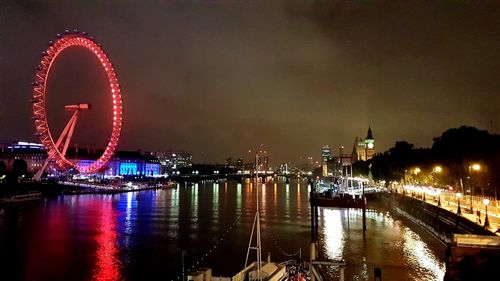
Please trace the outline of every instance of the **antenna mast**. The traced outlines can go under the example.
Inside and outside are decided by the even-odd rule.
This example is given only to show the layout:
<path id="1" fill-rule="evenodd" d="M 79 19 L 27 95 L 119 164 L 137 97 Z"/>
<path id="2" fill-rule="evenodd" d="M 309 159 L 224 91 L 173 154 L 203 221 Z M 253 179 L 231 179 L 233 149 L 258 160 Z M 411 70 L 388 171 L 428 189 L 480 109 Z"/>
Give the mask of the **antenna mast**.
<path id="1" fill-rule="evenodd" d="M 262 261 L 261 250 L 261 238 L 260 225 L 259 208 L 259 204 L 258 175 L 258 153 L 256 153 L 255 161 L 256 189 L 255 187 L 256 195 L 256 211 L 252 228 L 252 230 L 249 242 L 245 264 L 245 269 L 248 264 L 248 259 L 250 250 L 256 250 L 257 254 L 257 275 L 258 281 L 262 281 L 261 272 Z M 252 243 L 254 231 L 256 232 L 256 246 L 252 246 Z"/>

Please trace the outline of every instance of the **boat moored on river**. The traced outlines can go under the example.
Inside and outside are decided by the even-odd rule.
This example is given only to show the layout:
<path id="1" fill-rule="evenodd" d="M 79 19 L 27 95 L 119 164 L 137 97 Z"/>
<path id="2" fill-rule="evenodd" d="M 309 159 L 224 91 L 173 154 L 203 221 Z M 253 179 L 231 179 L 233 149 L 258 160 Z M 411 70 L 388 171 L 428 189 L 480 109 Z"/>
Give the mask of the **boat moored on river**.
<path id="1" fill-rule="evenodd" d="M 27 191 L 29 192 L 18 193 L 5 195 L 1 197 L 0 198 L 0 204 L 5 204 L 20 203 L 30 201 L 40 200 L 42 197 L 42 193 L 38 191 Z"/>

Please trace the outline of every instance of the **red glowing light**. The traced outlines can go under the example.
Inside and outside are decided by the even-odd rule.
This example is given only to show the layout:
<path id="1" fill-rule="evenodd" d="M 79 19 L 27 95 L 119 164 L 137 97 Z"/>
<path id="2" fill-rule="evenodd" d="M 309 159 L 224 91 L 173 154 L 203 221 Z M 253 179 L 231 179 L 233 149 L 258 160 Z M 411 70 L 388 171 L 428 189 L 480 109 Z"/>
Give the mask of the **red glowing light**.
<path id="1" fill-rule="evenodd" d="M 52 43 L 50 47 L 44 52 L 40 64 L 37 68 L 33 85 L 33 111 L 37 135 L 39 135 L 41 142 L 47 150 L 48 157 L 53 160 L 56 168 L 61 169 L 76 168 L 75 163 L 69 161 L 55 145 L 46 117 L 46 107 L 45 103 L 47 82 L 50 69 L 59 54 L 67 48 L 74 47 L 84 47 L 93 53 L 100 61 L 107 75 L 110 87 L 110 93 L 112 97 L 113 104 L 122 103 L 118 80 L 112 64 L 107 55 L 95 41 L 82 33 L 69 33 L 63 35 Z M 82 173 L 93 173 L 101 170 L 107 163 L 118 145 L 122 124 L 122 107 L 120 106 L 113 110 L 113 125 L 109 143 L 105 150 L 110 153 L 103 153 L 97 161 L 87 167 Z"/>
<path id="2" fill-rule="evenodd" d="M 111 202 L 104 202 L 102 205 L 99 220 L 99 232 L 96 238 L 97 245 L 96 258 L 96 265 L 93 276 L 93 280 L 104 281 L 111 281 L 120 280 L 120 272 L 119 270 L 120 262 L 117 256 L 118 252 L 116 227 L 113 207 L 111 206 Z"/>

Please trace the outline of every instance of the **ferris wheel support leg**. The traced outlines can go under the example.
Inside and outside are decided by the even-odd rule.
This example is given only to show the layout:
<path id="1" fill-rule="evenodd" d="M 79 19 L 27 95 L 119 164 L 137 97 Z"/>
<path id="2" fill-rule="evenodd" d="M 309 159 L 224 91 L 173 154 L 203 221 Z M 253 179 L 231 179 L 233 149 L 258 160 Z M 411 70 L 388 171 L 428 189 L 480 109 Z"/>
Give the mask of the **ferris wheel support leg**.
<path id="1" fill-rule="evenodd" d="M 57 141 L 55 145 L 58 149 L 64 139 L 65 141 L 62 154 L 65 155 L 72 135 L 73 134 L 76 123 L 78 116 L 79 111 L 77 109 L 72 116 L 63 130 Z M 41 169 L 34 175 L 33 180 L 38 181 L 40 181 L 43 174 L 43 173 L 47 167 L 50 160 L 51 160 L 49 156 L 47 156 L 47 158 L 44 163 Z"/>
<path id="2" fill-rule="evenodd" d="M 59 149 L 59 147 L 64 139 L 67 135 L 70 128 L 75 121 L 76 123 L 77 114 L 78 116 L 78 111 L 75 111 L 70 119 L 61 133 L 56 143 L 55 142 L 55 147 Z"/>
<path id="3" fill-rule="evenodd" d="M 77 109 L 74 114 L 72 118 L 73 120 L 70 127 L 69 131 L 66 137 L 65 143 L 62 151 L 62 155 L 65 156 L 66 156 L 66 152 L 70 142 L 77 120 L 79 111 Z"/>
<path id="4" fill-rule="evenodd" d="M 46 168 L 48 164 L 49 160 L 49 158 L 47 158 L 44 163 L 41 169 L 34 175 L 33 180 L 34 180 L 38 182 L 40 181 L 44 171 L 45 171 Z"/>

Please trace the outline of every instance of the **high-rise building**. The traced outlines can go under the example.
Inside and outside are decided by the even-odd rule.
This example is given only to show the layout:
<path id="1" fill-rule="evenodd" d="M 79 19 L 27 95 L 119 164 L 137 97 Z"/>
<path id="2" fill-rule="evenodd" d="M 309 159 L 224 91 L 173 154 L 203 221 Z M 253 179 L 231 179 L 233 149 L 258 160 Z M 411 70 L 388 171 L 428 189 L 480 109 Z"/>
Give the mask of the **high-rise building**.
<path id="1" fill-rule="evenodd" d="M 324 176 L 328 176 L 328 160 L 331 159 L 331 150 L 329 146 L 327 145 L 325 146 L 323 146 L 321 150 L 322 166 L 322 175 Z"/>
<path id="2" fill-rule="evenodd" d="M 258 153 L 258 161 L 257 165 L 258 171 L 268 171 L 269 165 L 269 158 L 266 150 L 260 150 Z"/>
<path id="3" fill-rule="evenodd" d="M 321 150 L 322 161 L 325 162 L 329 159 L 331 158 L 331 150 L 329 146 L 327 145 L 325 146 L 323 146 Z"/>
<path id="4" fill-rule="evenodd" d="M 169 151 L 165 152 L 157 152 L 152 155 L 156 156 L 160 163 L 162 168 L 162 173 L 171 172 L 169 171 L 180 169 L 178 168 L 191 167 L 192 165 L 192 156 L 190 153 L 183 151 Z"/>
<path id="5" fill-rule="evenodd" d="M 236 164 L 236 168 L 240 170 L 242 170 L 244 167 L 244 163 L 242 158 L 238 158 Z"/>

